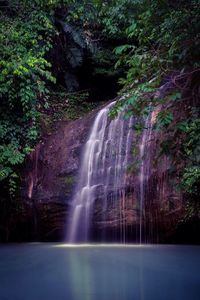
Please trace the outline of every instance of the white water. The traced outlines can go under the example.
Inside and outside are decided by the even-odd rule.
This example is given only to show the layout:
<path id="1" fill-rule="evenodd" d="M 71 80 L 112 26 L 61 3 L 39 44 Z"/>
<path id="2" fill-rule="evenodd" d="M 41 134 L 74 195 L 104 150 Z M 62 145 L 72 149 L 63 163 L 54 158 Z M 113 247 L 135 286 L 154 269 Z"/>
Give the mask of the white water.
<path id="1" fill-rule="evenodd" d="M 144 230 L 145 210 L 145 187 L 147 187 L 150 174 L 150 161 L 149 157 L 148 152 L 150 145 L 152 133 L 152 126 L 151 113 L 147 118 L 145 122 L 145 127 L 141 138 L 140 149 L 140 157 L 141 165 L 140 163 L 139 184 L 139 212 L 140 210 L 139 216 L 140 220 L 139 221 L 139 240 L 140 244 L 144 243 L 144 239 L 145 235 Z"/>
<path id="2" fill-rule="evenodd" d="M 120 112 L 116 118 L 112 121 L 108 116 L 109 110 L 115 102 L 112 102 L 102 109 L 99 112 L 96 117 L 87 142 L 84 149 L 82 162 L 79 176 L 79 180 L 72 203 L 71 218 L 68 228 L 69 228 L 67 240 L 71 243 L 76 242 L 87 242 L 90 238 L 90 228 L 94 205 L 95 200 L 99 198 L 102 202 L 103 214 L 106 220 L 107 213 L 108 199 L 111 199 L 115 207 L 119 207 L 119 220 L 121 241 L 125 243 L 126 233 L 126 223 L 124 215 L 125 203 L 125 193 L 126 171 L 129 161 L 132 133 L 133 118 L 132 117 L 128 120 L 124 120 L 124 112 Z"/>

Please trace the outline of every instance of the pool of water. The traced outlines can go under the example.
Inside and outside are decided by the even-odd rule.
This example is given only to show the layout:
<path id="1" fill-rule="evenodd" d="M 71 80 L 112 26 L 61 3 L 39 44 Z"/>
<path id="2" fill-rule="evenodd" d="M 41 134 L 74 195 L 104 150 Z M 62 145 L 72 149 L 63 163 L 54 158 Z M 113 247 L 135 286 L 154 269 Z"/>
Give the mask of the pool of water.
<path id="1" fill-rule="evenodd" d="M 159 299 L 164 300 L 200 300 L 200 247 L 196 246 L 136 246 L 102 245 L 68 246 L 61 244 L 18 244 L 16 245 L 4 245 L 0 246 L 0 300 L 108 300 L 113 300 L 117 299 L 122 300 L 155 300 Z"/>

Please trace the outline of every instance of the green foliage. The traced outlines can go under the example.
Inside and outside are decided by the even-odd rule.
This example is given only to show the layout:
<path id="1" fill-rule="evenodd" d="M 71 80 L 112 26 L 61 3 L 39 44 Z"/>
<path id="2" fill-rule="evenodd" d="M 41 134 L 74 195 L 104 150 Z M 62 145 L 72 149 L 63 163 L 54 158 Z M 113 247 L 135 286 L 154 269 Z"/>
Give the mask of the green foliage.
<path id="1" fill-rule="evenodd" d="M 159 146 L 161 150 L 160 154 L 170 155 L 174 164 L 176 165 L 177 174 L 183 190 L 190 195 L 197 195 L 199 183 L 200 149 L 200 125 L 199 121 L 200 115 L 196 107 L 199 105 L 199 51 L 200 41 L 199 37 L 200 27 L 200 6 L 198 0 L 182 0 L 178 2 L 150 0 L 132 1 L 130 8 L 126 6 L 125 1 L 115 1 L 123 6 L 122 14 L 126 15 L 125 21 L 118 10 L 118 17 L 115 16 L 115 8 L 109 20 L 105 22 L 107 33 L 115 34 L 119 31 L 124 41 L 114 49 L 114 53 L 118 56 L 115 66 L 116 69 L 122 68 L 126 71 L 126 75 L 121 78 L 119 82 L 123 87 L 120 96 L 120 102 L 115 106 L 110 114 L 114 115 L 125 105 L 127 117 L 132 114 L 142 117 L 135 126 L 140 133 L 144 125 L 141 120 L 151 111 L 159 107 L 159 113 L 157 114 L 155 127 L 162 135 Z M 114 21 L 112 29 L 112 16 L 117 18 L 122 18 L 123 22 L 123 26 L 117 25 Z"/>
<path id="2" fill-rule="evenodd" d="M 99 1 L 83 1 L 37 0 L 32 1 L 24 0 L 13 0 L 0 3 L 0 98 L 1 102 L 0 113 L 0 136 L 1 140 L 0 153 L 0 180 L 4 180 L 2 184 L 9 190 L 10 183 L 14 180 L 13 174 L 19 174 L 19 170 L 27 154 L 30 153 L 41 133 L 43 126 L 50 126 L 53 121 L 63 119 L 75 119 L 96 106 L 92 103 L 88 103 L 86 93 L 72 93 L 72 91 L 77 90 L 79 83 L 75 72 L 82 64 L 85 58 L 90 56 L 97 65 L 96 72 L 104 72 L 111 77 L 114 69 L 110 70 L 110 65 L 115 63 L 110 62 L 111 50 L 105 52 L 100 46 L 98 52 L 93 38 L 99 39 L 102 29 L 98 16 L 105 10 L 105 6 Z M 63 76 L 67 89 L 56 96 L 52 90 L 56 90 L 54 74 L 56 76 Z M 63 53 L 59 53 L 62 58 L 59 63 L 55 55 L 61 47 Z"/>
<path id="3" fill-rule="evenodd" d="M 193 113 L 192 112 L 190 119 L 187 123 L 184 124 L 185 127 L 181 128 L 185 134 L 185 137 L 182 142 L 183 144 L 183 151 L 185 160 L 187 164 L 186 165 L 181 174 L 181 185 L 184 190 L 189 194 L 198 196 L 200 191 L 199 189 L 200 185 L 200 118 L 195 118 Z"/>
<path id="4" fill-rule="evenodd" d="M 183 132 L 187 132 L 188 128 L 188 124 L 187 121 L 181 121 L 176 123 L 176 128 L 181 131 Z"/>
<path id="5" fill-rule="evenodd" d="M 199 192 L 200 176 L 200 166 L 190 166 L 192 167 L 188 167 L 183 170 L 183 174 L 181 182 L 181 184 L 184 190 L 191 194 L 197 194 L 197 196 Z"/>
<path id="6" fill-rule="evenodd" d="M 199 201 L 195 201 L 195 199 L 189 199 L 191 200 L 187 201 L 186 205 L 186 209 L 184 218 L 183 218 L 182 222 L 186 222 L 191 221 L 195 219 L 199 218 L 199 214 L 198 216 L 200 209 L 200 203 Z"/>
<path id="7" fill-rule="evenodd" d="M 157 84 L 159 84 L 160 79 L 177 65 L 182 67 L 195 64 L 195 68 L 198 63 L 199 30 L 200 26 L 199 16 L 200 8 L 197 1 L 181 1 L 181 6 L 174 3 L 173 5 L 165 1 L 148 1 L 142 0 L 140 1 L 132 1 L 132 7 L 126 14 L 127 18 L 126 22 L 131 24 L 126 28 L 125 33 L 129 43 L 125 45 L 119 46 L 114 51 L 119 55 L 119 59 L 116 65 L 118 67 L 123 64 L 128 69 L 126 78 L 120 81 L 126 85 L 133 84 L 134 80 L 137 88 L 137 84 L 136 80 L 145 82 L 152 79 L 157 80 Z M 192 22 L 193 26 L 187 26 Z M 130 14 L 132 8 L 132 16 Z"/>
<path id="8" fill-rule="evenodd" d="M 157 116 L 157 122 L 158 126 L 168 126 L 173 120 L 173 116 L 172 112 L 171 112 L 167 110 L 163 110 L 159 112 Z"/>
<path id="9" fill-rule="evenodd" d="M 136 6 L 142 1 L 138 0 L 114 0 L 109 3 L 110 2 L 103 2 L 103 0 L 99 6 L 100 10 L 100 11 L 99 15 L 101 19 L 101 22 L 106 33 L 113 37 L 123 38 L 126 37 L 126 28 L 131 26 L 133 18 L 135 15 L 138 7 Z"/>
<path id="10" fill-rule="evenodd" d="M 86 113 L 97 107 L 98 103 L 89 102 L 88 99 L 88 92 L 86 91 L 82 91 L 71 93 L 66 93 L 66 91 L 62 91 L 64 92 L 56 92 L 52 93 L 51 98 L 50 106 L 49 109 L 54 111 L 51 114 L 51 121 L 66 120 L 73 120 L 77 119 L 81 117 Z"/>
<path id="11" fill-rule="evenodd" d="M 51 36 L 53 32 L 53 27 L 52 20 L 46 15 L 56 1 L 38 1 L 31 3 L 25 0 L 23 1 L 11 1 L 0 15 L 0 41 L 1 45 L 0 52 L 0 89 L 1 107 L 0 112 L 1 116 L 0 127 L 0 136 L 1 140 L 0 151 L 0 180 L 3 180 L 9 176 L 8 189 L 12 195 L 16 187 L 15 181 L 18 176 L 16 173 L 20 164 L 24 161 L 25 157 L 31 150 L 38 135 L 38 122 L 39 116 L 38 109 L 38 105 L 44 105 L 47 100 L 48 90 L 46 86 L 47 82 L 56 82 L 50 71 L 51 66 L 45 56 L 51 47 Z M 40 9 L 42 8 L 47 9 L 47 11 Z"/>

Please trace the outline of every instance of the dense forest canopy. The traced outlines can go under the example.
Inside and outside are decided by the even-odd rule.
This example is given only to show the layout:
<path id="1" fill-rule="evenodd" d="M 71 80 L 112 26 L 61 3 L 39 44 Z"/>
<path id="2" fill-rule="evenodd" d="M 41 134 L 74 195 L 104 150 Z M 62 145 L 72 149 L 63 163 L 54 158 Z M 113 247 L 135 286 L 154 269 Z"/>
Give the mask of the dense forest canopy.
<path id="1" fill-rule="evenodd" d="M 77 118 L 83 113 L 93 108 L 100 101 L 105 100 L 119 92 L 123 96 L 111 114 L 115 114 L 121 107 L 128 106 L 127 114 L 146 115 L 157 106 L 162 105 L 157 117 L 156 130 L 161 130 L 165 139 L 158 145 L 160 156 L 164 153 L 171 156 L 178 181 L 178 187 L 184 190 L 189 200 L 188 211 L 189 216 L 197 213 L 199 205 L 198 196 L 200 189 L 200 121 L 199 103 L 200 91 L 199 85 L 200 81 L 200 0 L 181 0 L 177 1 L 165 0 L 122 0 L 102 1 L 32 0 L 6 0 L 0 2 L 0 96 L 1 100 L 0 115 L 0 160 L 1 202 L 10 201 L 13 207 L 18 196 L 20 184 L 20 170 L 27 155 L 32 151 L 45 130 L 56 120 Z M 102 98 L 96 95 L 102 91 L 102 84 L 109 92 Z M 135 125 L 135 130 L 141 131 L 144 125 L 140 122 Z M 77 114 L 77 107 L 82 111 Z"/>

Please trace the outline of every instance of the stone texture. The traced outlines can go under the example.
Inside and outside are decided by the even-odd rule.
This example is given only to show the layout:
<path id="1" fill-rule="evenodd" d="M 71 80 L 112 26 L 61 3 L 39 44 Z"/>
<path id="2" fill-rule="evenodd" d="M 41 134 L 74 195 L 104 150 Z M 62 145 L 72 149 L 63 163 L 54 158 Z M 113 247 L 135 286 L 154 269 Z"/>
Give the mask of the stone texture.
<path id="1" fill-rule="evenodd" d="M 32 211 L 32 218 L 38 220 L 31 223 L 34 223 L 32 231 L 36 235 L 43 240 L 62 239 L 65 234 L 65 229 L 67 217 L 67 212 L 69 209 L 70 202 L 76 182 L 81 159 L 81 152 L 96 114 L 96 109 L 80 119 L 68 122 L 59 122 L 54 130 L 52 134 L 46 135 L 27 159 L 23 172 L 22 185 L 22 198 L 27 211 Z"/>
<path id="2" fill-rule="evenodd" d="M 92 124 L 98 110 L 95 110 L 78 120 L 74 121 L 57 123 L 53 133 L 43 138 L 32 153 L 27 160 L 23 175 L 22 196 L 26 211 L 31 224 L 30 239 L 34 238 L 47 241 L 64 239 L 66 232 L 67 221 L 69 217 L 70 204 L 73 196 L 73 191 L 77 181 L 83 147 L 86 141 Z M 149 178 L 145 183 L 145 192 L 144 211 L 142 221 L 143 242 L 167 242 L 171 240 L 176 233 L 176 226 L 183 214 L 184 210 L 182 195 L 176 189 L 175 182 L 175 178 L 170 172 L 170 160 L 165 156 L 156 161 L 155 158 L 157 145 L 156 141 L 159 137 L 154 132 L 152 138 L 147 146 L 145 154 L 150 162 L 150 171 Z M 95 202 L 94 213 L 91 224 L 92 230 L 91 234 L 94 240 L 100 240 L 103 236 L 104 240 L 139 241 L 140 213 L 139 200 L 139 184 L 138 167 L 139 159 L 137 155 L 133 158 L 133 162 L 127 174 L 128 180 L 124 193 L 117 203 L 113 203 L 112 198 L 108 201 L 106 219 L 101 194 Z M 140 139 L 133 138 L 133 143 L 137 149 Z"/>

